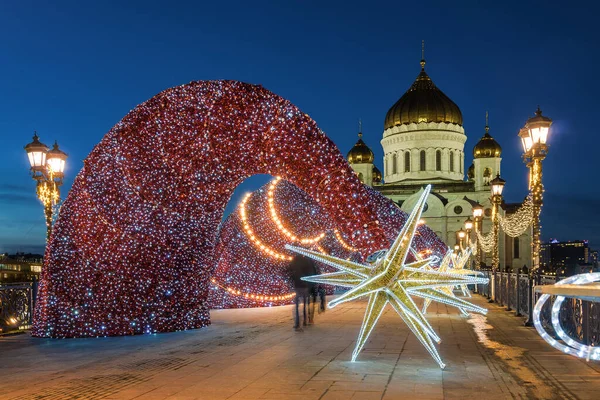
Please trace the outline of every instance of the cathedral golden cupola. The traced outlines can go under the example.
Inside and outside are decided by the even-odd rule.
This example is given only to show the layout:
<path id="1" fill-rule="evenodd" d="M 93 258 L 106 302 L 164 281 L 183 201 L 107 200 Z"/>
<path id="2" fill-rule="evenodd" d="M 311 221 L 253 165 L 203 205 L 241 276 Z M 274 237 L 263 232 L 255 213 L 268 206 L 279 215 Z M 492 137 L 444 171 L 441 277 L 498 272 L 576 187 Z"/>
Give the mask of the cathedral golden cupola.
<path id="1" fill-rule="evenodd" d="M 441 122 L 455 124 L 462 126 L 463 123 L 462 114 L 458 106 L 436 86 L 425 71 L 425 60 L 421 59 L 421 72 L 408 90 L 388 111 L 385 118 L 384 129 L 405 124 L 427 122 Z"/>
<path id="2" fill-rule="evenodd" d="M 485 134 L 474 147 L 473 152 L 474 158 L 496 158 L 501 156 L 502 148 L 489 133 L 488 115 L 486 112 L 486 121 Z"/>
<path id="3" fill-rule="evenodd" d="M 368 164 L 373 163 L 374 159 L 374 154 L 370 148 L 366 145 L 362 139 L 362 132 L 359 132 L 358 135 L 359 139 L 356 143 L 348 153 L 347 155 L 347 159 L 350 164 Z"/>

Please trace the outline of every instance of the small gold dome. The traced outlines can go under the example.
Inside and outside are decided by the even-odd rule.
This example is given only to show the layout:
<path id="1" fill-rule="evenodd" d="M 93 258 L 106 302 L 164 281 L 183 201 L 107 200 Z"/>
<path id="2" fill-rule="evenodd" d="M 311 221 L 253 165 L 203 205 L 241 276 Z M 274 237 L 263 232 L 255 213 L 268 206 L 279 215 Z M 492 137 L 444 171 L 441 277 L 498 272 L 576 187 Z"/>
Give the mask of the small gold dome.
<path id="1" fill-rule="evenodd" d="M 427 74 L 424 69 L 425 61 L 421 60 L 422 69 L 416 80 L 408 90 L 389 110 L 386 115 L 384 125 L 384 129 L 405 124 L 425 122 L 442 122 L 462 125 L 463 121 L 461 112 L 458 106 L 439 89 L 435 85 Z"/>
<path id="2" fill-rule="evenodd" d="M 373 183 L 378 183 L 378 184 L 382 182 L 382 175 L 380 170 L 374 165 L 373 166 L 373 177 L 372 179 Z"/>
<path id="3" fill-rule="evenodd" d="M 360 132 L 358 133 L 359 139 L 353 147 L 347 154 L 347 159 L 350 164 L 373 163 L 374 159 L 374 155 L 370 148 L 363 142 L 362 137 L 362 133 Z"/>
<path id="4" fill-rule="evenodd" d="M 495 158 L 501 156 L 502 148 L 489 133 L 489 126 L 486 126 L 486 131 L 484 135 L 476 145 L 474 146 L 473 153 L 474 158 Z"/>

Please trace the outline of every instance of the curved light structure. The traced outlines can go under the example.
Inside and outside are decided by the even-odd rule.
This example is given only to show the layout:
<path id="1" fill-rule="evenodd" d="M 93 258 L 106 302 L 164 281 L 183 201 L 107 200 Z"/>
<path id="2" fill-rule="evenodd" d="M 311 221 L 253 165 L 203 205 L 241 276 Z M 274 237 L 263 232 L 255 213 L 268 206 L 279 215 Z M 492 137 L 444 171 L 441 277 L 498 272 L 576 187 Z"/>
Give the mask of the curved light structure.
<path id="1" fill-rule="evenodd" d="M 551 319 L 552 325 L 557 334 L 564 344 L 558 341 L 549 335 L 542 326 L 540 319 L 541 310 L 551 294 L 543 294 L 537 302 L 533 311 L 533 319 L 535 328 L 543 339 L 555 348 L 571 355 L 588 360 L 600 360 L 600 347 L 596 347 L 585 345 L 569 337 L 561 327 L 559 319 L 559 314 L 561 307 L 566 295 L 570 297 L 580 297 L 577 293 L 589 292 L 585 287 L 581 287 L 582 291 L 572 286 L 585 285 L 600 281 L 600 273 L 587 273 L 573 276 L 562 280 L 549 288 L 553 290 L 543 290 L 557 294 L 561 293 L 565 295 L 558 295 L 552 305 L 551 314 Z M 586 293 L 585 300 L 600 301 L 600 290 L 596 296 L 591 296 Z M 563 286 L 563 292 L 557 287 Z"/>

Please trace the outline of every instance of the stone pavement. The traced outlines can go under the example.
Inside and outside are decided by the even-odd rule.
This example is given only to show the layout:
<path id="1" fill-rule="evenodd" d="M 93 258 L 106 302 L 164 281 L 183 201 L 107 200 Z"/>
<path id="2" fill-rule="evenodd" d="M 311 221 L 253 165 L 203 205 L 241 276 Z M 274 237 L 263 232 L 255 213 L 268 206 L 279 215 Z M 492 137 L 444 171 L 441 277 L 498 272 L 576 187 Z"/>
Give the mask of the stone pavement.
<path id="1" fill-rule="evenodd" d="M 442 371 L 391 308 L 385 311 L 358 361 L 353 363 L 349 361 L 364 312 L 365 301 L 344 304 L 317 316 L 316 324 L 299 333 L 293 331 L 291 325 L 291 306 L 259 309 L 219 310 L 212 312 L 213 326 L 199 330 L 164 334 L 109 338 L 55 340 L 30 338 L 27 334 L 0 338 L 0 399 L 233 399 L 324 399 L 449 399 L 482 398 L 486 400 L 516 398 L 527 399 L 600 399 L 600 364 L 583 361 L 561 353 L 546 344 L 533 329 L 522 327 L 522 320 L 494 305 L 489 305 L 490 313 L 486 316 L 460 317 L 454 308 L 432 304 L 427 315 L 442 339 L 438 350 L 448 367 Z M 484 305 L 486 300 L 475 295 L 474 302 Z"/>

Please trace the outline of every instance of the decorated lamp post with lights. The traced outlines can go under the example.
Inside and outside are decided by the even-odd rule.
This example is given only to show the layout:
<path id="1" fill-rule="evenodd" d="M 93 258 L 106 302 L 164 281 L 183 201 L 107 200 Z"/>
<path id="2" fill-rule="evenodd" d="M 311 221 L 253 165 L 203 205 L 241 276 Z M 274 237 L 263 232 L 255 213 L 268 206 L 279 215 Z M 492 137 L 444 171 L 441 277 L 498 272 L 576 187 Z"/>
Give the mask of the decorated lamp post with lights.
<path id="1" fill-rule="evenodd" d="M 499 248 L 499 217 L 500 207 L 502 200 L 502 194 L 506 181 L 501 178 L 499 174 L 491 182 L 491 198 L 493 206 L 492 211 L 493 233 L 494 242 L 492 258 L 492 270 L 494 274 L 500 268 Z"/>
<path id="2" fill-rule="evenodd" d="M 482 230 L 482 219 L 484 210 L 481 205 L 477 204 L 477 205 L 473 207 L 474 226 L 475 232 L 475 240 L 477 240 L 477 233 L 480 233 Z M 481 265 L 481 251 L 480 247 L 478 243 L 476 243 L 475 248 L 475 261 L 476 269 L 480 269 Z"/>
<path id="3" fill-rule="evenodd" d="M 464 226 L 466 234 L 466 247 L 467 249 L 471 249 L 471 253 L 473 251 L 472 247 L 473 243 L 471 236 L 473 227 L 473 221 L 469 218 L 466 219 Z M 470 259 L 467 264 L 473 269 L 471 263 L 471 259 Z"/>
<path id="4" fill-rule="evenodd" d="M 529 118 L 524 126 L 519 133 L 524 152 L 523 159 L 529 170 L 529 187 L 531 194 L 533 210 L 531 245 L 531 268 L 529 269 L 531 290 L 530 289 L 529 310 L 533 309 L 533 282 L 534 278 L 538 272 L 540 264 L 540 254 L 541 244 L 540 237 L 541 233 L 540 214 L 543 203 L 542 162 L 546 157 L 548 150 L 547 141 L 552 123 L 551 119 L 542 115 L 542 110 L 538 107 L 534 117 Z M 529 312 L 529 317 L 526 323 L 529 327 L 533 324 L 532 317 L 532 312 Z"/>
<path id="5" fill-rule="evenodd" d="M 462 229 L 457 232 L 459 248 L 461 251 L 465 249 L 464 241 L 466 237 L 466 232 Z"/>
<path id="6" fill-rule="evenodd" d="M 44 144 L 40 142 L 36 132 L 34 132 L 33 141 L 25 146 L 25 151 L 27 152 L 33 179 L 37 182 L 36 189 L 37 195 L 44 207 L 47 230 L 47 240 L 51 235 L 54 207 L 60 203 L 60 192 L 59 188 L 63 182 L 65 165 L 68 155 L 59 149 L 57 141 L 51 150 Z"/>
<path id="7" fill-rule="evenodd" d="M 502 193 L 504 188 L 505 182 L 499 174 L 490 182 L 491 186 L 491 198 L 493 207 L 492 210 L 493 236 L 492 266 L 492 301 L 496 298 L 495 287 L 495 276 L 500 266 L 499 247 L 499 242 L 500 238 L 499 231 L 499 217 L 500 207 L 502 200 Z"/>

